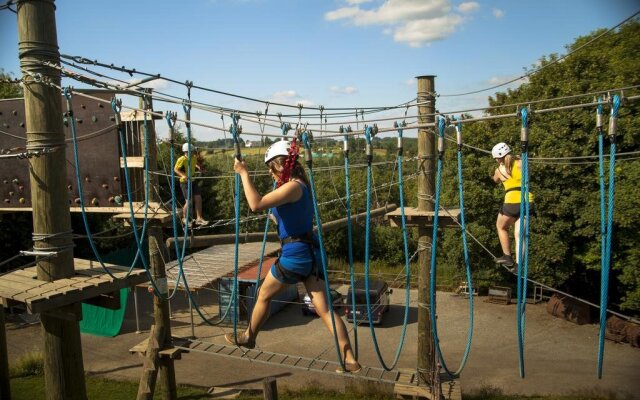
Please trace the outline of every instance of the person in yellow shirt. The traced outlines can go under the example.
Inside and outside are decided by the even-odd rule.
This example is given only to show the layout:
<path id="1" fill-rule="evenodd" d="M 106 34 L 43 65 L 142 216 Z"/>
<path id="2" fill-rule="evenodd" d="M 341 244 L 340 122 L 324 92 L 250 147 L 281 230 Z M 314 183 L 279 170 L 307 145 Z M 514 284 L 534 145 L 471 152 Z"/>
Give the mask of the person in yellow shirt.
<path id="1" fill-rule="evenodd" d="M 184 143 L 182 147 L 183 155 L 177 159 L 174 168 L 175 173 L 180 177 L 180 186 L 185 199 L 185 203 L 183 209 L 183 224 L 187 225 L 191 221 L 186 221 L 185 217 L 190 203 L 187 200 L 189 184 L 191 187 L 191 197 L 193 201 L 196 215 L 195 224 L 200 226 L 208 224 L 208 221 L 204 220 L 202 216 L 202 199 L 200 190 L 198 185 L 193 184 L 193 178 L 197 168 L 200 172 L 201 168 L 198 162 L 197 152 L 194 146 L 192 146 L 188 143 Z M 188 178 L 188 167 L 191 171 L 190 175 L 192 179 L 190 182 Z M 191 159 L 189 160 L 188 155 L 190 149 L 191 151 Z"/>
<path id="2" fill-rule="evenodd" d="M 496 224 L 499 239 L 504 255 L 496 259 L 496 263 L 511 267 L 516 265 L 511 253 L 509 233 L 509 227 L 515 226 L 516 261 L 518 259 L 520 230 L 521 175 L 521 160 L 515 157 L 511 153 L 511 148 L 505 143 L 502 142 L 495 145 L 492 150 L 492 157 L 497 161 L 499 165 L 496 169 L 492 178 L 495 183 L 502 183 L 505 190 L 505 197 L 498 214 Z M 533 215 L 535 211 L 533 202 L 534 198 L 533 194 L 529 192 L 530 215 Z"/>

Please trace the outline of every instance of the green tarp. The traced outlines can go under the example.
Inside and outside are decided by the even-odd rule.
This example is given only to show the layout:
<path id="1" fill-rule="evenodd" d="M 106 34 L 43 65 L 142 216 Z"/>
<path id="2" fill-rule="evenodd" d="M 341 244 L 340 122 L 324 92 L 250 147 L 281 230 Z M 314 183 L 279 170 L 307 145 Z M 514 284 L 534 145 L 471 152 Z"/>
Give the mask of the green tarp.
<path id="1" fill-rule="evenodd" d="M 94 334 L 92 335 L 111 337 L 117 336 L 121 329 L 125 314 L 129 289 L 125 288 L 120 290 L 120 301 L 121 307 L 117 310 L 112 310 L 97 306 L 88 304 L 82 304 L 82 314 L 83 318 L 80 324 L 81 333 Z M 104 262 L 129 267 L 136 254 L 136 248 L 129 248 L 113 252 L 103 257 Z M 140 257 L 135 267 L 140 267 Z"/>
<path id="2" fill-rule="evenodd" d="M 121 307 L 117 310 L 113 310 L 93 305 L 82 303 L 82 312 L 83 318 L 80 324 L 81 332 L 94 335 L 112 337 L 117 336 L 121 328 L 124 318 L 128 296 L 129 288 L 120 289 L 120 301 Z"/>

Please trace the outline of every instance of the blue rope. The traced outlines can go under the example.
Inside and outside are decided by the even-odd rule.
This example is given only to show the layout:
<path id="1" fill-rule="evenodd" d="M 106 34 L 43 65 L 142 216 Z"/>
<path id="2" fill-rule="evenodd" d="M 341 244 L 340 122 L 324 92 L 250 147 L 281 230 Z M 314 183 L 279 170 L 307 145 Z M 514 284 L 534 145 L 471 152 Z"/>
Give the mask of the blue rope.
<path id="1" fill-rule="evenodd" d="M 347 227 L 348 256 L 350 276 L 351 294 L 352 314 L 354 322 L 353 324 L 354 340 L 354 354 L 356 359 L 358 359 L 359 350 L 357 329 L 358 323 L 356 315 L 357 308 L 355 288 L 355 271 L 353 261 L 353 242 L 352 233 L 353 229 L 351 221 L 350 179 L 349 168 L 350 161 L 349 158 L 349 149 L 348 145 L 349 135 L 344 135 L 344 159 L 345 181 L 345 188 Z M 341 125 L 340 130 L 342 134 L 345 130 Z"/>
<path id="2" fill-rule="evenodd" d="M 312 164 L 312 154 L 309 139 L 309 135 L 307 131 L 302 133 L 302 139 L 305 150 L 305 157 L 307 165 L 314 212 L 316 221 L 318 238 L 325 285 L 325 293 L 329 307 L 332 327 L 334 335 L 334 342 L 339 362 L 342 368 L 345 369 L 345 362 L 342 355 L 338 340 L 335 319 L 335 314 L 331 297 L 327 267 L 327 256 L 325 251 L 322 230 L 322 224 L 318 207 L 317 202 Z"/>
<path id="3" fill-rule="evenodd" d="M 604 355 L 604 343 L 606 324 L 606 313 L 608 301 L 608 297 L 609 277 L 611 265 L 611 248 L 613 225 L 614 199 L 615 177 L 616 134 L 618 113 L 621 104 L 619 95 L 614 95 L 613 100 L 610 119 L 610 127 L 609 131 L 610 143 L 609 178 L 607 220 L 604 259 L 602 260 L 601 277 L 600 318 L 598 357 L 598 363 L 597 368 L 598 378 L 602 379 L 602 367 Z"/>
<path id="4" fill-rule="evenodd" d="M 399 184 L 404 244 L 405 252 L 406 290 L 405 301 L 405 311 L 400 341 L 397 347 L 394 359 L 390 365 L 386 364 L 381 354 L 374 327 L 371 311 L 371 303 L 369 282 L 370 268 L 369 256 L 370 244 L 370 225 L 372 174 L 371 136 L 376 127 L 366 126 L 364 134 L 366 140 L 367 152 L 367 186 L 366 207 L 365 230 L 365 255 L 364 262 L 365 284 L 365 294 L 370 331 L 376 355 L 381 365 L 385 370 L 389 371 L 396 367 L 400 357 L 405 340 L 408 320 L 409 292 L 410 270 L 408 260 L 408 253 L 404 212 L 404 202 L 402 184 L 401 155 L 398 160 L 399 170 Z M 399 130 L 400 138 L 403 133 Z"/>
<path id="5" fill-rule="evenodd" d="M 231 299 L 227 305 L 226 309 L 218 319 L 218 321 L 212 322 L 203 313 L 199 304 L 192 294 L 185 276 L 183 276 L 183 282 L 185 289 L 194 308 L 203 322 L 210 326 L 216 326 L 224 322 L 232 308 L 235 310 L 233 318 L 233 323 L 234 341 L 237 341 L 238 305 L 237 307 L 238 280 L 237 282 L 238 270 L 239 236 L 240 230 L 239 226 L 240 220 L 240 177 L 236 173 L 234 183 L 234 200 L 235 222 L 235 240 L 234 263 L 234 276 L 232 288 L 230 296 Z M 236 152 L 234 157 L 241 159 L 239 140 L 240 128 L 238 124 L 240 116 L 234 113 L 231 115 L 232 121 L 232 125 L 230 129 L 234 142 Z M 172 191 L 175 203 L 175 181 L 172 169 Z M 171 162 L 173 165 L 173 146 L 171 146 L 172 150 L 172 158 Z M 258 278 L 262 272 L 259 266 Z M 174 230 L 177 229 L 174 222 Z M 262 252 L 264 254 L 264 243 Z M 265 232 L 268 227 L 268 223 Z"/>
<path id="6" fill-rule="evenodd" d="M 234 201 L 235 223 L 234 264 L 234 276 L 232 290 L 232 301 L 234 310 L 233 319 L 233 327 L 234 341 L 237 342 L 237 329 L 239 308 L 237 303 L 238 299 L 237 293 L 238 283 L 238 274 L 240 223 L 240 174 L 234 174 Z M 239 130 L 238 121 L 240 118 L 239 114 L 233 113 L 231 115 L 232 122 L 231 133 L 234 141 L 236 152 L 235 157 L 237 160 L 241 160 L 240 146 L 239 141 Z"/>
<path id="7" fill-rule="evenodd" d="M 521 379 L 525 377 L 524 362 L 524 345 L 526 302 L 528 267 L 529 217 L 529 187 L 528 164 L 528 134 L 529 124 L 527 107 L 521 110 L 522 129 L 521 142 L 522 149 L 521 162 L 521 191 L 520 214 L 520 229 L 517 280 L 518 278 L 517 291 L 517 326 L 519 357 L 519 371 Z"/>
<path id="8" fill-rule="evenodd" d="M 443 368 L 450 376 L 459 376 L 467 361 L 470 350 L 473 328 L 473 296 L 470 267 L 468 255 L 464 215 L 461 149 L 461 142 L 459 142 L 458 153 L 458 167 L 459 197 L 461 213 L 461 225 L 463 240 L 467 277 L 467 282 L 470 292 L 470 316 L 466 348 L 460 364 L 456 371 L 451 371 L 447 366 L 440 347 L 437 325 L 436 310 L 436 283 L 437 273 L 436 269 L 437 259 L 437 247 L 439 214 L 442 182 L 442 178 L 444 151 L 444 136 L 446 125 L 446 119 L 442 117 L 438 117 L 438 155 L 436 175 L 434 215 L 433 223 L 431 257 L 430 266 L 430 288 L 429 292 L 430 300 L 430 317 L 436 352 Z M 461 130 L 461 122 L 457 128 Z"/>
<path id="9" fill-rule="evenodd" d="M 85 209 L 83 187 L 82 180 L 80 177 L 80 168 L 79 153 L 77 139 L 77 133 L 74 114 L 71 103 L 72 93 L 72 88 L 68 86 L 64 88 L 63 93 L 66 99 L 67 107 L 67 115 L 71 132 L 73 146 L 75 167 L 75 172 L 76 182 L 80 203 L 82 219 L 90 246 L 97 260 L 105 272 L 112 278 L 117 279 L 107 268 L 95 244 L 91 230 L 88 223 L 87 214 Z M 132 273 L 139 253 L 139 249 L 125 277 L 127 277 Z"/>
<path id="10" fill-rule="evenodd" d="M 435 340 L 437 354 L 443 368 L 451 377 L 458 377 L 464 368 L 466 364 L 470 351 L 472 341 L 473 327 L 473 314 L 474 310 L 473 305 L 473 290 L 466 231 L 464 200 L 464 188 L 462 170 L 462 144 L 461 137 L 462 123 L 458 122 L 456 126 L 458 137 L 457 164 L 458 170 L 458 182 L 460 214 L 462 239 L 467 281 L 467 285 L 469 289 L 469 305 L 470 313 L 466 346 L 461 362 L 457 370 L 452 372 L 447 366 L 442 353 L 439 343 L 439 339 Z M 434 338 L 438 338 L 437 331 L 437 320 L 435 317 L 435 309 L 436 307 L 435 296 L 431 296 L 431 309 L 433 310 L 432 323 L 432 328 L 434 332 Z M 439 132 L 440 138 L 444 139 L 445 123 L 445 118 L 440 118 L 438 122 Z M 441 177 L 437 180 L 436 193 L 437 209 L 438 211 L 439 203 L 441 181 Z M 431 277 L 434 283 L 430 288 L 430 293 L 435 294 L 435 288 L 436 272 L 434 266 L 431 272 Z M 433 234 L 434 241 L 432 251 L 432 266 L 436 263 L 435 250 L 437 230 Z M 434 222 L 438 217 L 436 212 L 434 215 Z M 439 166 L 440 176 L 443 169 Z M 441 156 L 438 163 L 442 163 Z"/>
<path id="11" fill-rule="evenodd" d="M 265 224 L 261 249 L 258 265 L 258 269 L 256 279 L 254 296 L 253 297 L 254 304 L 255 304 L 260 286 L 261 281 L 262 265 L 264 258 L 264 256 L 270 223 L 271 208 L 267 212 L 267 216 Z M 281 130 L 283 137 L 286 137 L 287 132 L 290 128 L 289 124 L 283 122 L 281 125 Z M 272 187 L 273 192 L 277 187 L 277 183 L 275 180 Z"/>

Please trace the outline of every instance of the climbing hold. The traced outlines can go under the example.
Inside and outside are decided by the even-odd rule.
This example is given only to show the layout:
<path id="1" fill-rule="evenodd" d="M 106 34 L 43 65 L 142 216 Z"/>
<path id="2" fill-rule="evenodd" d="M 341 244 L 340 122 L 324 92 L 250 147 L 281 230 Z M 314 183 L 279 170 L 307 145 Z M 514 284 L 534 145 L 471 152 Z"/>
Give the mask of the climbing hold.
<path id="1" fill-rule="evenodd" d="M 92 122 L 96 123 L 98 120 L 99 119 L 95 116 L 92 116 Z"/>
<path id="2" fill-rule="evenodd" d="M 17 110 L 13 110 L 12 113 L 12 115 L 17 116 L 18 113 Z"/>
<path id="3" fill-rule="evenodd" d="M 103 183 L 101 186 L 102 188 L 106 189 L 110 188 L 109 187 L 107 183 Z"/>
<path id="4" fill-rule="evenodd" d="M 111 122 L 115 121 L 115 117 L 114 116 L 111 116 L 109 117 L 110 121 L 113 121 Z"/>
<path id="5" fill-rule="evenodd" d="M 76 120 L 78 124 L 82 124 L 83 122 L 83 120 L 79 118 L 76 118 Z"/>
<path id="6" fill-rule="evenodd" d="M 103 108 L 104 107 L 102 103 L 99 102 L 98 105 L 99 108 Z"/>
<path id="7" fill-rule="evenodd" d="M 116 204 L 121 205 L 123 204 L 123 200 L 121 195 L 120 197 L 119 195 L 114 197 L 114 200 Z"/>
<path id="8" fill-rule="evenodd" d="M 113 180 L 117 182 L 118 180 L 119 182 L 119 177 L 115 176 L 114 175 Z"/>
<path id="9" fill-rule="evenodd" d="M 72 191 L 73 189 L 72 185 L 68 185 L 67 188 L 69 191 Z"/>
<path id="10" fill-rule="evenodd" d="M 25 198 L 21 197 L 20 199 L 19 197 L 19 203 L 21 204 L 25 204 L 26 201 Z"/>
<path id="11" fill-rule="evenodd" d="M 5 198 L 4 201 L 5 203 L 9 204 L 10 203 L 10 199 L 9 198 Z"/>
<path id="12" fill-rule="evenodd" d="M 74 202 L 77 204 L 80 204 L 81 203 L 81 199 L 79 198 L 75 198 Z"/>
<path id="13" fill-rule="evenodd" d="M 11 181 L 15 184 L 19 184 L 19 180 L 16 178 L 15 178 Z"/>
<path id="14" fill-rule="evenodd" d="M 18 189 L 21 193 L 24 189 L 24 186 L 20 185 L 19 187 L 18 185 Z"/>
<path id="15" fill-rule="evenodd" d="M 86 106 L 83 104 L 79 105 L 82 107 L 80 108 L 86 109 Z"/>
<path id="16" fill-rule="evenodd" d="M 99 203 L 98 199 L 94 197 L 93 199 L 92 197 L 91 203 L 92 205 L 97 206 L 99 205 Z"/>
<path id="17" fill-rule="evenodd" d="M 6 179 L 4 179 L 3 182 L 4 184 L 8 184 L 10 182 Z"/>
<path id="18" fill-rule="evenodd" d="M 14 194 L 14 192 L 12 191 L 10 191 L 8 192 L 9 196 L 13 196 Z"/>
<path id="19" fill-rule="evenodd" d="M 25 127 L 25 123 L 23 122 L 22 122 L 18 125 L 23 128 Z"/>
<path id="20" fill-rule="evenodd" d="M 91 180 L 89 176 L 86 176 L 85 179 L 86 182 L 91 182 Z"/>
<path id="21" fill-rule="evenodd" d="M 115 201 L 114 197 L 112 196 L 108 198 L 108 202 L 110 203 L 114 203 Z"/>

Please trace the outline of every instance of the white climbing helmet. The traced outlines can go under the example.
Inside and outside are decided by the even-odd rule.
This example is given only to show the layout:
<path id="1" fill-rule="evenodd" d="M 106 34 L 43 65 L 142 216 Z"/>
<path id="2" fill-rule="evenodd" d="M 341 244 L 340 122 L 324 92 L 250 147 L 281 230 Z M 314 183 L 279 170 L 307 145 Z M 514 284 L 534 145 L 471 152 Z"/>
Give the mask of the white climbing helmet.
<path id="1" fill-rule="evenodd" d="M 501 158 L 505 156 L 511 152 L 511 148 L 505 143 L 504 142 L 500 142 L 493 147 L 491 153 L 493 158 Z"/>
<path id="2" fill-rule="evenodd" d="M 188 152 L 190 147 L 192 152 L 195 151 L 195 147 L 190 145 L 189 143 L 184 143 L 182 146 L 182 151 L 184 152 Z"/>
<path id="3" fill-rule="evenodd" d="M 273 159 L 278 156 L 289 156 L 289 151 L 291 144 L 288 140 L 279 140 L 268 147 L 265 153 L 265 157 L 264 160 L 266 165 Z"/>

